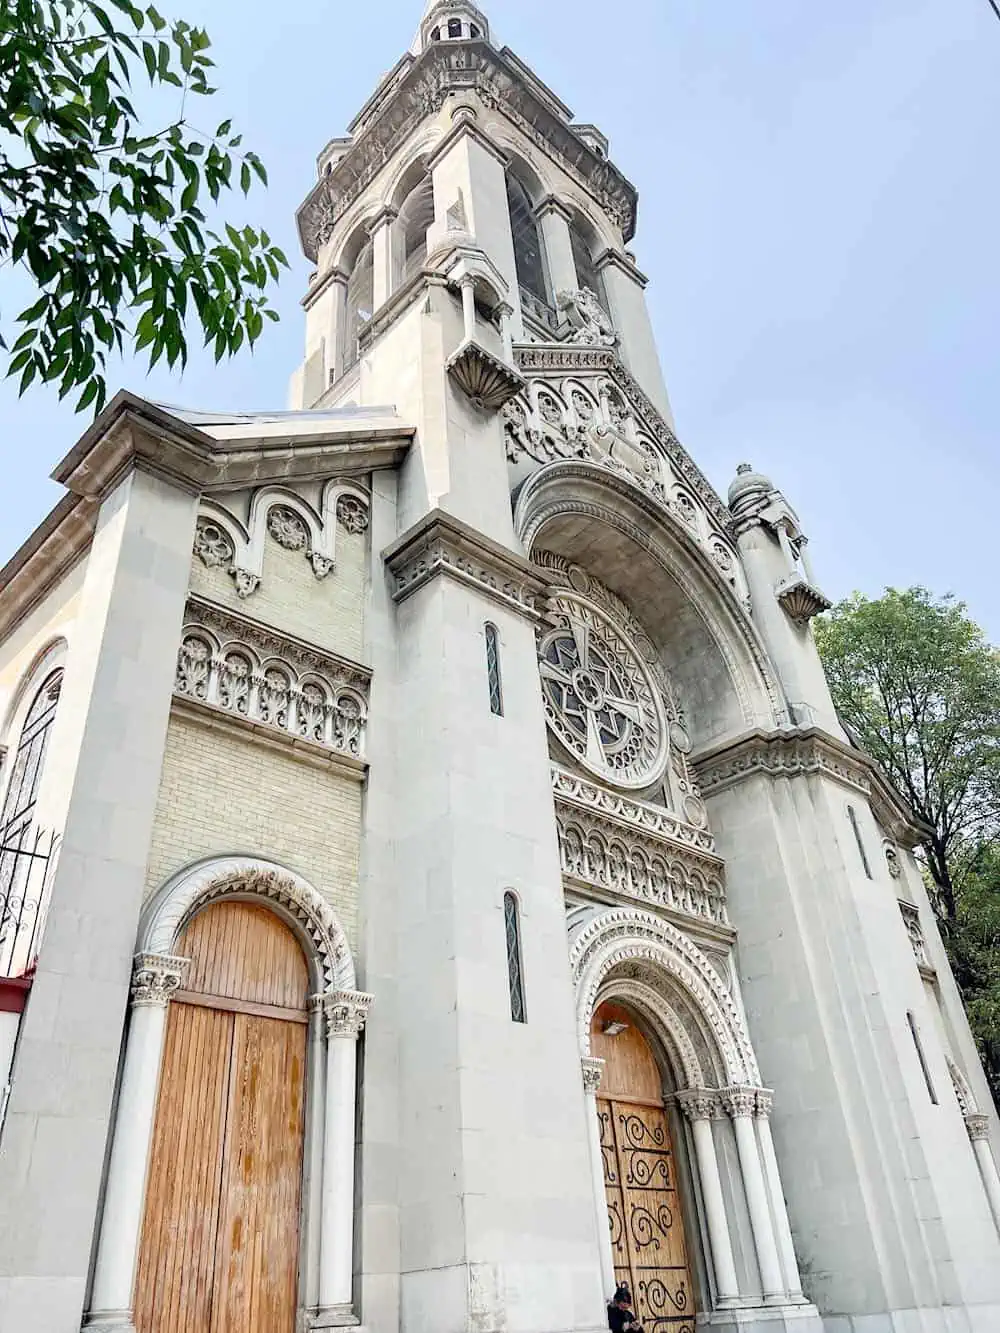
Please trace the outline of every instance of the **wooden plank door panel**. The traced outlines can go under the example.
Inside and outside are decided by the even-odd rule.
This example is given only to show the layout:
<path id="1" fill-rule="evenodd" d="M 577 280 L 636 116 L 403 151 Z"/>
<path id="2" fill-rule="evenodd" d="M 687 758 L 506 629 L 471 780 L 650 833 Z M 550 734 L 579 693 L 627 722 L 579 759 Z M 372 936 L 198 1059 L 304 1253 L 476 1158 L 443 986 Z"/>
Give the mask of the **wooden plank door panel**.
<path id="1" fill-rule="evenodd" d="M 233 1015 L 186 1005 L 173 1005 L 169 1011 L 160 1088 L 151 1153 L 146 1205 L 134 1302 L 134 1319 L 137 1333 L 210 1333 L 221 1186 L 221 1168 L 229 1092 Z"/>
<path id="2" fill-rule="evenodd" d="M 294 1333 L 297 1293 L 306 1029 L 301 1025 L 242 1014 L 236 1014 L 225 1153 L 222 1175 L 222 1205 L 217 1246 L 218 1259 L 211 1333 Z"/>

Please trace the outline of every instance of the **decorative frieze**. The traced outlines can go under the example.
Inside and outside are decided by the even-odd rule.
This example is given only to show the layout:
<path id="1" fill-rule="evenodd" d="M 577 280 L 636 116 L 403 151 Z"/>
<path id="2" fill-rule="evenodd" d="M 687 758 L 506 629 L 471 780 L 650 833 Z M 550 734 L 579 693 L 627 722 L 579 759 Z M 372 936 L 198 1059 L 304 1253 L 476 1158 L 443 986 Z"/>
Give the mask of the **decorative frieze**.
<path id="1" fill-rule="evenodd" d="M 541 99 L 535 89 L 500 52 L 482 43 L 432 43 L 418 61 L 399 70 L 399 75 L 385 87 L 356 129 L 355 138 L 306 199 L 298 214 L 299 233 L 306 256 L 314 263 L 339 220 L 371 184 L 386 162 L 424 120 L 437 114 L 456 93 L 474 93 L 488 109 L 500 112 L 587 192 L 621 228 L 626 243 L 635 234 L 637 199 L 635 188 Z"/>
<path id="2" fill-rule="evenodd" d="M 401 603 L 437 577 L 448 577 L 465 584 L 487 598 L 536 621 L 541 618 L 552 579 L 520 556 L 480 534 L 467 525 L 440 510 L 434 510 L 385 551 L 384 559 L 392 577 L 394 601 Z"/>
<path id="3" fill-rule="evenodd" d="M 360 534 L 366 532 L 369 526 L 369 506 L 355 494 L 341 494 L 338 498 L 336 504 L 336 514 L 337 520 L 349 534 Z"/>
<path id="4" fill-rule="evenodd" d="M 504 406 L 506 449 L 513 485 L 528 471 L 555 461 L 579 460 L 605 469 L 645 491 L 673 519 L 679 521 L 742 601 L 746 594 L 745 579 L 730 529 L 730 514 L 685 451 L 653 404 L 625 369 L 615 351 L 608 346 L 522 345 L 515 354 L 528 387 Z M 612 335 L 589 325 L 578 335 L 595 341 Z"/>
<path id="5" fill-rule="evenodd" d="M 312 997 L 312 1006 L 323 1018 L 327 1039 L 356 1039 L 365 1027 L 369 1010 L 373 1001 L 373 995 L 356 991 L 339 990 Z"/>
<path id="6" fill-rule="evenodd" d="M 141 953 L 135 957 L 131 987 L 131 998 L 133 1006 L 166 1007 L 174 995 L 182 988 L 191 964 L 190 959 L 175 956 Z"/>
<path id="7" fill-rule="evenodd" d="M 866 795 L 870 792 L 869 768 L 865 757 L 852 751 L 817 729 L 796 729 L 770 732 L 755 730 L 737 741 L 704 753 L 695 760 L 702 793 L 707 797 L 758 774 L 777 779 L 816 773 L 828 776 Z"/>
<path id="8" fill-rule="evenodd" d="M 554 764 L 552 770 L 553 792 L 557 803 L 575 807 L 605 816 L 607 820 L 658 840 L 675 844 L 706 854 L 706 860 L 721 868 L 722 862 L 716 857 L 714 837 L 700 820 L 698 826 L 685 821 L 663 806 L 651 804 L 606 788 Z"/>
<path id="9" fill-rule="evenodd" d="M 556 796 L 556 815 L 562 870 L 566 877 L 653 906 L 705 919 L 721 926 L 728 923 L 722 861 L 694 849 L 595 811 L 564 803 Z"/>
<path id="10" fill-rule="evenodd" d="M 306 740 L 354 759 L 363 760 L 371 675 L 367 668 L 321 651 L 200 598 L 191 598 L 187 605 L 175 676 L 174 693 L 296 739 Z"/>

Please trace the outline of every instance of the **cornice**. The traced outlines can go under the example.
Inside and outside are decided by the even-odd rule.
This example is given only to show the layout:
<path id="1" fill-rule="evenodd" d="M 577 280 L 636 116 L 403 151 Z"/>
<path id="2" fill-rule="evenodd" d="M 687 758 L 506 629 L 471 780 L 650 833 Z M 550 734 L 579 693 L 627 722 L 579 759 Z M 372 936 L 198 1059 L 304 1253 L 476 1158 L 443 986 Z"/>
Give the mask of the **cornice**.
<path id="1" fill-rule="evenodd" d="M 76 495 L 101 500 L 133 467 L 147 470 L 194 494 L 218 489 L 293 480 L 315 480 L 399 466 L 416 431 L 407 424 L 368 426 L 361 420 L 331 420 L 325 429 L 297 430 L 293 416 L 284 432 L 220 440 L 147 401 L 124 391 L 117 395 L 51 475 Z"/>
<path id="2" fill-rule="evenodd" d="M 478 126 L 469 114 L 456 121 L 452 128 L 441 140 L 427 159 L 426 168 L 430 173 L 442 161 L 456 144 L 467 138 L 471 139 L 490 156 L 506 169 L 510 160 L 507 154 Z"/>
<path id="3" fill-rule="evenodd" d="M 605 269 L 614 268 L 619 270 L 643 290 L 649 285 L 649 279 L 630 257 L 610 248 L 603 252 L 595 262 L 595 267 L 599 273 L 603 273 Z"/>
<path id="4" fill-rule="evenodd" d="M 303 252 L 313 261 L 341 218 L 420 123 L 437 114 L 451 95 L 473 92 L 488 108 L 501 112 L 543 152 L 571 176 L 621 228 L 627 242 L 636 232 L 637 192 L 623 175 L 579 137 L 541 87 L 509 52 L 499 52 L 485 41 L 432 43 L 417 62 L 400 64 L 359 118 L 354 143 L 315 186 L 299 210 L 297 218 Z"/>
<path id="5" fill-rule="evenodd" d="M 914 816 L 877 763 L 867 754 L 817 728 L 791 728 L 771 731 L 757 728 L 734 739 L 700 751 L 692 759 L 703 796 L 709 798 L 754 776 L 761 775 L 774 779 L 821 774 L 867 797 L 881 826 L 901 844 L 911 848 L 923 842 L 931 831 Z"/>
<path id="6" fill-rule="evenodd" d="M 322 275 L 315 278 L 300 302 L 301 307 L 308 311 L 332 285 L 340 284 L 346 288 L 349 278 L 347 271 L 337 266 L 332 266 Z"/>
<path id="7" fill-rule="evenodd" d="M 0 571 L 0 640 L 7 636 L 78 562 L 89 548 L 95 530 L 99 505 L 93 500 L 69 494 L 62 499 Z"/>
<path id="8" fill-rule="evenodd" d="M 434 509 L 382 553 L 392 578 L 394 602 L 400 604 L 440 575 L 465 584 L 487 598 L 534 621 L 541 620 L 547 595 L 555 580 L 552 575 L 440 509 Z"/>

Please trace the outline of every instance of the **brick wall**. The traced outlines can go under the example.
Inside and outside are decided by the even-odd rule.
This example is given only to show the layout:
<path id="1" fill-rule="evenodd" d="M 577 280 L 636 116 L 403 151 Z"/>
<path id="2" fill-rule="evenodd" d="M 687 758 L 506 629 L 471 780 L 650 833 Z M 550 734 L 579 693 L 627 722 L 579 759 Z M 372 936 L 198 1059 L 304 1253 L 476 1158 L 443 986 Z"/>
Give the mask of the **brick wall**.
<path id="1" fill-rule="evenodd" d="M 223 567 L 207 568 L 197 556 L 192 561 L 191 590 L 234 610 L 354 660 L 361 660 L 364 647 L 363 627 L 367 534 L 351 534 L 338 525 L 336 537 L 336 567 L 324 580 L 317 579 L 304 552 L 286 550 L 270 538 L 266 538 L 262 580 L 256 592 L 244 600 L 237 595 L 234 582 Z"/>
<path id="2" fill-rule="evenodd" d="M 209 729 L 175 714 L 170 722 L 147 873 L 147 894 L 155 890 L 171 875 L 193 861 L 212 855 L 245 854 L 278 861 L 297 871 L 331 902 L 351 941 L 356 940 L 357 886 L 362 794 L 361 784 L 240 737 Z"/>

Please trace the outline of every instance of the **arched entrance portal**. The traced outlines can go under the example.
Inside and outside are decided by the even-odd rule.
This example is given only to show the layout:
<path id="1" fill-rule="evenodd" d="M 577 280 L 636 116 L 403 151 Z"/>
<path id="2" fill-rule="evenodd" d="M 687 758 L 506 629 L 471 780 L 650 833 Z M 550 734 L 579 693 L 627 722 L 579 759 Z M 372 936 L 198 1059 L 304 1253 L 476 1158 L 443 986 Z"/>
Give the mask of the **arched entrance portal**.
<path id="1" fill-rule="evenodd" d="M 692 1277 L 678 1188 L 676 1159 L 663 1101 L 661 1074 L 652 1051 L 629 1009 L 606 1001 L 593 1014 L 590 1038 L 591 1054 L 605 1062 L 597 1103 L 605 1187 L 616 1281 L 630 1286 L 637 1315 L 648 1333 L 695 1333 L 695 1312 Z"/>
<path id="2" fill-rule="evenodd" d="M 296 1324 L 309 978 L 306 960 L 292 932 L 265 906 L 245 901 L 221 901 L 199 911 L 177 940 L 177 953 L 191 960 L 186 989 L 176 993 L 170 1006 L 153 1138 L 135 1294 L 134 1320 L 137 1333 L 293 1333 Z"/>

